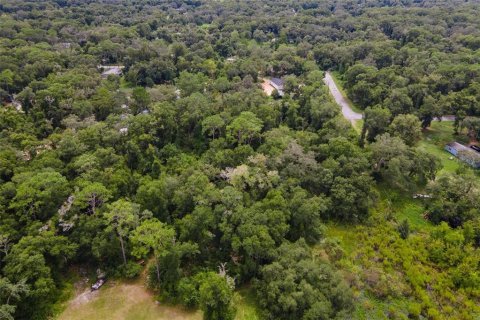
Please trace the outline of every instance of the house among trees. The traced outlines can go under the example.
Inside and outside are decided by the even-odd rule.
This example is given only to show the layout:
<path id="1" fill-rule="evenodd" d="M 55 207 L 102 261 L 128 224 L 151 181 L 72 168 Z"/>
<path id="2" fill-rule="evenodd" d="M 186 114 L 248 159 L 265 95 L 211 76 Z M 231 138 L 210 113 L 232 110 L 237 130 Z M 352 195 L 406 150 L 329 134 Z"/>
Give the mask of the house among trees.
<path id="1" fill-rule="evenodd" d="M 279 95 L 282 96 L 284 95 L 284 81 L 280 78 L 271 78 L 269 81 L 271 86 L 276 89 Z"/>
<path id="2" fill-rule="evenodd" d="M 98 66 L 98 69 L 103 70 L 102 75 L 103 78 L 107 78 L 110 75 L 120 76 L 122 73 L 123 68 L 124 70 L 124 66 L 109 66 L 102 65 Z"/>
<path id="3" fill-rule="evenodd" d="M 461 160 L 467 163 L 471 166 L 477 169 L 480 168 L 480 154 L 475 151 L 472 149 L 457 142 L 451 142 L 445 146 L 445 150 L 447 150 L 447 151 Z"/>

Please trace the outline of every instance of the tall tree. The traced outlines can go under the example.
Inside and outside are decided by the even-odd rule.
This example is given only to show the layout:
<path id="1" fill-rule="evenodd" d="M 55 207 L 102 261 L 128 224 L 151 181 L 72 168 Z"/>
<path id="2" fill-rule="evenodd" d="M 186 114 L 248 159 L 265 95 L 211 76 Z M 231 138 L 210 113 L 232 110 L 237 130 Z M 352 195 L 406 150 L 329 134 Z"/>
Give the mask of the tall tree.
<path id="1" fill-rule="evenodd" d="M 379 107 L 375 107 L 366 109 L 364 115 L 364 122 L 362 130 L 360 139 L 360 143 L 364 143 L 365 137 L 368 142 L 373 142 L 376 136 L 385 132 L 386 132 L 391 119 L 391 113 L 388 109 Z"/>
<path id="2" fill-rule="evenodd" d="M 235 310 L 232 304 L 233 300 L 233 288 L 228 283 L 225 277 L 212 272 L 207 272 L 199 289 L 199 301 L 200 307 L 203 312 L 203 320 L 233 320 L 235 316 Z"/>
<path id="3" fill-rule="evenodd" d="M 389 127 L 389 130 L 392 135 L 400 137 L 407 145 L 412 146 L 416 144 L 421 137 L 421 123 L 419 119 L 415 115 L 409 114 L 400 114 L 394 118 L 392 122 Z"/>
<path id="4" fill-rule="evenodd" d="M 138 257 L 142 257 L 146 255 L 150 252 L 153 252 L 156 269 L 157 281 L 160 282 L 160 267 L 159 260 L 162 256 L 166 256 L 170 252 L 171 247 L 175 245 L 175 230 L 171 227 L 169 227 L 156 219 L 150 219 L 144 221 L 135 229 L 131 235 L 131 239 L 133 247 L 133 254 Z"/>
<path id="5" fill-rule="evenodd" d="M 17 189 L 16 194 L 9 207 L 17 211 L 21 220 L 36 219 L 45 221 L 53 215 L 66 198 L 69 192 L 68 180 L 59 173 L 52 170 L 47 170 L 35 173 L 28 172 L 17 175 L 13 177 L 13 181 L 17 183 Z"/>
<path id="6" fill-rule="evenodd" d="M 258 136 L 263 126 L 263 121 L 258 118 L 254 113 L 247 111 L 243 112 L 230 123 L 227 127 L 227 135 L 231 140 L 236 139 L 239 144 L 246 143 L 251 143 L 254 138 Z"/>
<path id="7" fill-rule="evenodd" d="M 107 223 L 107 227 L 115 232 L 120 242 L 123 261 L 125 267 L 127 264 L 126 244 L 131 233 L 139 224 L 141 219 L 149 217 L 149 212 L 140 212 L 140 205 L 131 202 L 124 199 L 120 199 L 112 203 L 104 214 Z"/>

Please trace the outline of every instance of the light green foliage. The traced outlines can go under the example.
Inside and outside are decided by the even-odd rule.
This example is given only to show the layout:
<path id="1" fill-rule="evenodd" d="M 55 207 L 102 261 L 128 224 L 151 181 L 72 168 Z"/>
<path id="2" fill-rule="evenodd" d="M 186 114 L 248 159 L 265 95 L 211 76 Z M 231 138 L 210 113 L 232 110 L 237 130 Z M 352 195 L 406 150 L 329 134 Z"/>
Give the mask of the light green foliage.
<path id="1" fill-rule="evenodd" d="M 146 220 L 136 228 L 130 237 L 133 247 L 132 254 L 140 258 L 146 257 L 148 253 L 153 252 L 155 261 L 157 277 L 157 281 L 160 282 L 160 274 L 159 259 L 168 255 L 170 248 L 175 244 L 175 232 L 173 229 L 166 226 L 161 222 L 155 219 L 149 219 L 151 220 Z"/>
<path id="2" fill-rule="evenodd" d="M 9 88 L 13 85 L 13 79 L 14 75 L 12 71 L 8 69 L 4 69 L 0 74 L 0 83 L 3 89 L 4 89 L 9 92 Z"/>
<path id="3" fill-rule="evenodd" d="M 196 92 L 202 92 L 205 87 L 207 79 L 203 74 L 199 73 L 195 74 L 184 71 L 181 72 L 177 82 L 179 88 L 180 88 L 182 96 L 188 96 Z"/>
<path id="4" fill-rule="evenodd" d="M 95 94 L 92 98 L 92 103 L 94 110 L 95 116 L 97 120 L 104 120 L 115 110 L 116 106 L 116 102 L 113 95 L 107 87 L 101 87 L 97 89 Z"/>
<path id="5" fill-rule="evenodd" d="M 456 140 L 466 144 L 478 137 L 480 89 L 478 3 L 460 0 L 432 1 L 278 1 L 119 1 L 114 7 L 106 1 L 10 0 L 0 3 L 0 303 L 0 317 L 39 320 L 55 317 L 72 273 L 102 269 L 110 280 L 87 304 L 70 303 L 64 319 L 99 318 L 164 318 L 161 309 L 178 318 L 187 314 L 152 304 L 152 296 L 202 309 L 206 319 L 231 319 L 239 292 L 233 292 L 233 283 L 249 290 L 267 319 L 376 319 L 391 318 L 478 319 L 480 227 L 477 174 L 443 150 L 446 143 Z M 340 91 L 365 117 L 351 126 L 322 80 L 327 70 L 334 75 Z M 5 304 L 5 288 L 24 282 L 31 290 Z M 283 78 L 285 95 L 267 96 L 270 89 L 264 79 Z M 238 318 L 260 319 L 259 312 L 245 312 L 240 302 Z M 145 274 L 147 287 L 121 280 Z M 117 65 L 119 75 L 101 76 L 104 71 Z M 200 309 L 190 315 L 199 318 Z M 433 118 L 447 115 L 441 122 Z"/>
<path id="6" fill-rule="evenodd" d="M 150 102 L 150 98 L 149 94 L 145 88 L 143 87 L 135 87 L 132 92 L 132 95 L 133 103 L 131 106 L 132 109 L 135 115 L 145 110 L 149 106 Z"/>
<path id="7" fill-rule="evenodd" d="M 51 170 L 47 170 L 37 173 L 28 172 L 12 177 L 17 186 L 17 191 L 15 196 L 10 205 L 11 208 L 18 211 L 20 215 L 19 218 L 26 221 L 33 219 L 46 220 L 56 213 L 56 211 L 60 205 L 66 198 L 69 192 L 68 180 L 59 173 Z"/>
<path id="8" fill-rule="evenodd" d="M 258 135 L 261 131 L 263 126 L 262 120 L 258 119 L 254 113 L 246 111 L 248 112 L 243 112 L 230 123 L 227 127 L 227 137 L 232 141 L 236 140 L 240 144 L 247 143 L 251 143 L 254 138 L 258 137 Z"/>
<path id="9" fill-rule="evenodd" d="M 17 301 L 30 292 L 29 287 L 26 283 L 26 278 L 16 283 L 12 283 L 6 278 L 0 278 L 0 319 L 13 320 L 13 316 L 16 308 L 15 303 Z"/>
<path id="10" fill-rule="evenodd" d="M 79 210 L 88 214 L 95 214 L 97 210 L 103 206 L 112 196 L 110 191 L 105 186 L 97 182 L 92 183 L 82 183 L 82 187 L 79 191 L 74 194 L 74 206 L 78 207 Z"/>
<path id="11" fill-rule="evenodd" d="M 274 261 L 261 268 L 261 277 L 258 283 L 258 288 L 261 306 L 267 310 L 269 319 L 331 319 L 343 314 L 351 308 L 352 297 L 347 287 L 333 271 L 328 264 L 312 260 L 311 253 L 304 241 L 301 240 L 295 243 L 284 243 L 278 249 Z"/>
<path id="12" fill-rule="evenodd" d="M 136 228 L 139 224 L 141 219 L 148 218 L 151 213 L 145 211 L 141 212 L 138 204 L 122 199 L 120 199 L 108 206 L 107 210 L 104 214 L 108 228 L 115 232 L 119 239 L 121 246 L 122 255 L 124 266 L 127 266 L 127 253 L 126 244 L 132 230 Z"/>
<path id="13" fill-rule="evenodd" d="M 394 224 L 390 224 L 382 218 L 373 217 L 370 226 L 355 227 L 355 250 L 351 253 L 350 258 L 354 265 L 344 264 L 352 272 L 354 288 L 362 288 L 374 296 L 365 301 L 386 301 L 395 313 L 412 316 L 419 315 L 437 314 L 439 319 L 460 318 L 473 319 L 472 315 L 480 311 L 473 301 L 477 293 L 476 289 L 472 289 L 471 284 L 475 285 L 478 280 L 473 265 L 480 257 L 478 249 L 472 248 L 472 243 L 465 241 L 462 230 L 452 230 L 446 223 L 431 229 L 431 233 L 411 233 L 408 238 L 402 239 Z M 407 305 L 398 302 L 405 296 L 409 296 L 415 302 Z M 461 307 L 457 309 L 449 307 L 450 302 Z M 465 286 L 461 293 L 457 290 L 460 286 Z M 459 282 L 459 279 L 468 279 L 468 282 Z M 385 307 L 383 316 L 389 312 Z M 380 304 L 374 308 L 382 308 Z"/>
<path id="14" fill-rule="evenodd" d="M 407 145 L 412 146 L 417 143 L 421 136 L 421 125 L 420 121 L 416 116 L 408 114 L 406 115 L 401 114 L 395 117 L 389 127 L 389 130 L 393 136 L 397 136 L 401 138 Z"/>
<path id="15" fill-rule="evenodd" d="M 220 135 L 222 131 L 221 131 L 225 125 L 225 122 L 223 118 L 219 115 L 213 115 L 206 118 L 202 121 L 202 131 L 204 134 L 208 134 L 210 136 L 214 139 L 217 132 L 220 134 L 218 135 Z"/>

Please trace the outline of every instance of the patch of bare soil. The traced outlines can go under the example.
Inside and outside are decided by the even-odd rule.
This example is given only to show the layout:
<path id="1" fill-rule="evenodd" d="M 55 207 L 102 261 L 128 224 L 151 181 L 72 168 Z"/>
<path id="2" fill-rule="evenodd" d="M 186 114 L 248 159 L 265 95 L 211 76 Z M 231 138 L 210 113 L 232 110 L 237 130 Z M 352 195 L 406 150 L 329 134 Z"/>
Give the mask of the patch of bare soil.
<path id="1" fill-rule="evenodd" d="M 275 89 L 270 83 L 268 79 L 263 79 L 263 81 L 261 85 L 264 92 L 269 96 L 271 96 L 272 93 Z"/>
<path id="2" fill-rule="evenodd" d="M 89 284 L 90 279 L 86 275 L 86 273 L 83 269 L 78 272 L 82 275 L 81 279 L 74 284 L 74 288 L 75 292 L 74 297 L 69 304 L 72 308 L 73 307 L 79 306 L 89 302 L 95 297 L 98 296 L 98 291 L 91 291 Z"/>
<path id="3" fill-rule="evenodd" d="M 98 290 L 96 291 L 91 291 L 91 290 L 87 288 L 81 294 L 77 295 L 76 296 L 72 301 L 71 299 L 70 305 L 71 307 L 75 307 L 80 306 L 89 302 L 93 299 L 98 296 Z"/>

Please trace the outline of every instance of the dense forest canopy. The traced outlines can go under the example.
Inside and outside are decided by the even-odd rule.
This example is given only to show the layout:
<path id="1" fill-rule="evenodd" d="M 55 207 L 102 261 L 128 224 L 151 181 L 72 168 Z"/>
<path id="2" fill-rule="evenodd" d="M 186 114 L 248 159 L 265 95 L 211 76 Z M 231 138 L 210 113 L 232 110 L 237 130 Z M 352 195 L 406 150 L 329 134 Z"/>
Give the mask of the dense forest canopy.
<path id="1" fill-rule="evenodd" d="M 149 288 L 167 301 L 202 310 L 204 319 L 235 319 L 234 290 L 247 287 L 254 292 L 263 319 L 358 319 L 374 300 L 392 304 L 378 319 L 476 319 L 480 314 L 480 181 L 477 173 L 463 165 L 449 173 L 437 155 L 419 143 L 437 118 L 447 116 L 454 120 L 449 137 L 475 143 L 480 135 L 480 4 L 476 1 L 377 1 L 292 1 L 37 0 L 0 0 L 0 319 L 46 319 L 55 315 L 73 267 L 104 270 L 109 278 L 137 278 L 146 264 Z M 344 118 L 323 80 L 326 70 L 334 72 L 350 100 L 364 116 L 362 121 L 354 125 Z M 397 217 L 396 204 L 416 193 L 427 195 L 412 204 L 420 209 L 417 216 L 427 227 L 420 229 Z M 340 226 L 363 245 L 354 252 L 331 233 Z M 272 77 L 283 79 L 285 92 L 264 93 L 261 83 Z"/>

